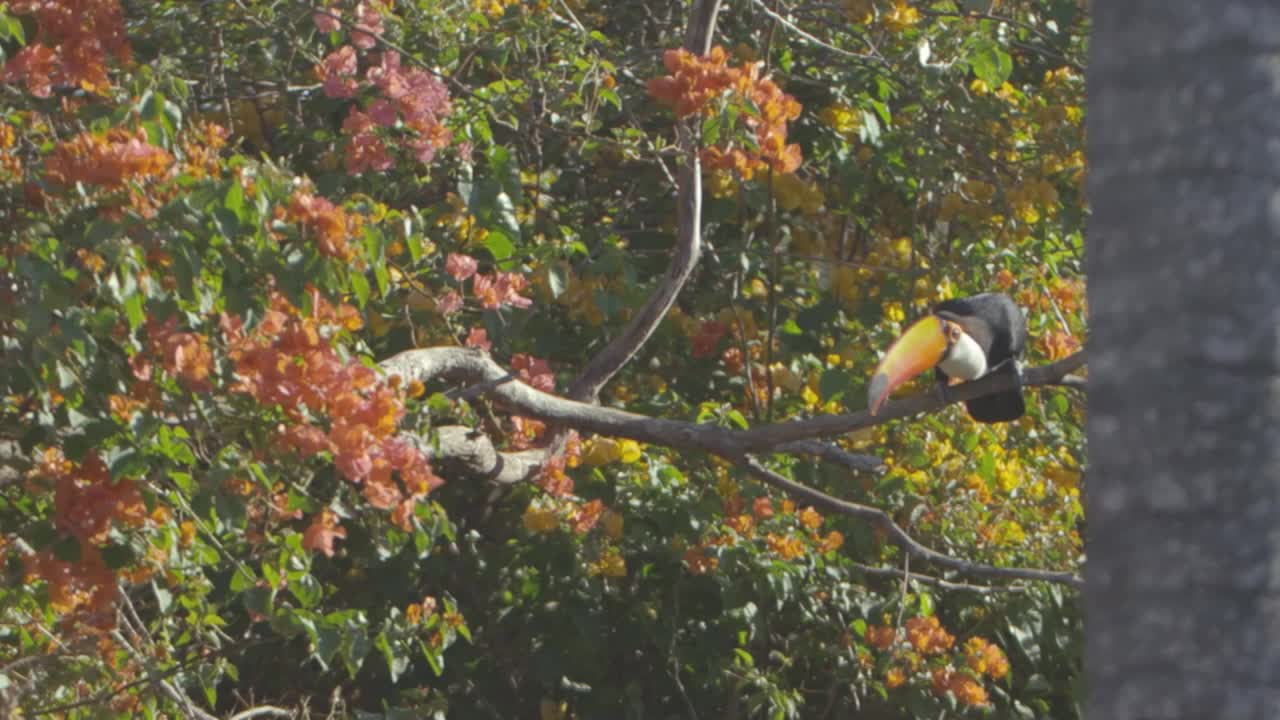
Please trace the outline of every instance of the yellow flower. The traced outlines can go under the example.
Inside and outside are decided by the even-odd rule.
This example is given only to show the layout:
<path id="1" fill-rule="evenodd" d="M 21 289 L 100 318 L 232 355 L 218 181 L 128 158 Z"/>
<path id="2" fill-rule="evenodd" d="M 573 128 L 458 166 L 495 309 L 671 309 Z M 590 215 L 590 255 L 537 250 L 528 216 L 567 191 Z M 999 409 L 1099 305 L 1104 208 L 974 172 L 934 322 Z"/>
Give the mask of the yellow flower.
<path id="1" fill-rule="evenodd" d="M 856 108 L 841 104 L 835 104 L 823 109 L 819 113 L 819 119 L 848 140 L 857 140 L 863 121 L 861 112 Z"/>
<path id="2" fill-rule="evenodd" d="M 598 560 L 587 567 L 590 575 L 603 575 L 607 577 L 623 577 L 627 574 L 625 562 L 617 548 L 610 547 L 604 550 Z"/>
<path id="3" fill-rule="evenodd" d="M 896 0 L 893 8 L 884 16 L 884 23 L 887 29 L 894 32 L 901 32 L 918 23 L 921 18 L 919 11 L 912 7 L 904 0 Z"/>
<path id="4" fill-rule="evenodd" d="M 619 443 L 611 438 L 595 437 L 586 442 L 582 455 L 582 462 L 588 466 L 600 466 L 615 462 L 623 456 Z"/>
<path id="5" fill-rule="evenodd" d="M 634 440 L 628 439 L 624 439 L 618 442 L 619 452 L 619 459 L 624 463 L 629 464 L 637 462 L 642 458 L 642 450 L 641 445 Z"/>
<path id="6" fill-rule="evenodd" d="M 707 174 L 705 181 L 707 191 L 714 197 L 720 199 L 726 199 L 734 196 L 737 189 L 737 181 L 732 172 L 727 170 L 714 170 Z"/>
<path id="7" fill-rule="evenodd" d="M 555 531 L 559 526 L 559 520 L 553 511 L 531 505 L 526 510 L 522 518 L 524 526 L 530 531 L 539 534 L 543 534 Z"/>

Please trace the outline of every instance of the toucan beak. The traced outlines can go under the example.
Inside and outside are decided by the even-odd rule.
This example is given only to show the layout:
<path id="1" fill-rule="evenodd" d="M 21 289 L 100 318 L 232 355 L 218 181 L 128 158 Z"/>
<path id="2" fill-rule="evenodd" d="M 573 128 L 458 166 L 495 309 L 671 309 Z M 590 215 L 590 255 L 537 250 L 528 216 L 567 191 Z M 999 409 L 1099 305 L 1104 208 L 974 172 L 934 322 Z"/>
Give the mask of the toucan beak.
<path id="1" fill-rule="evenodd" d="M 929 315 L 914 323 L 890 348 L 876 369 L 868 389 L 869 410 L 872 415 L 876 414 L 894 389 L 915 376 L 937 365 L 945 355 L 948 348 L 943 320 L 935 315 Z"/>

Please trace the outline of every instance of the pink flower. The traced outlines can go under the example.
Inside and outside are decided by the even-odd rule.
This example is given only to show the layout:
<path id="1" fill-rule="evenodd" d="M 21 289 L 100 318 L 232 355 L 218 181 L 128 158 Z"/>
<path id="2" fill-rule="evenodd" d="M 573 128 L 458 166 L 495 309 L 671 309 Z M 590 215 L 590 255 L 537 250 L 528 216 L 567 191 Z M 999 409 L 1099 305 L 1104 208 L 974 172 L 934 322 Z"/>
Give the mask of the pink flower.
<path id="1" fill-rule="evenodd" d="M 436 301 L 436 308 L 442 315 L 447 316 L 457 312 L 462 309 L 463 304 L 463 300 L 459 294 L 455 291 L 451 291 Z"/>
<path id="2" fill-rule="evenodd" d="M 394 126 L 397 120 L 397 112 L 394 104 L 387 100 L 383 99 L 377 99 L 370 105 L 368 114 L 371 120 L 378 125 L 384 127 L 390 127 Z"/>
<path id="3" fill-rule="evenodd" d="M 352 482 L 361 483 L 373 470 L 373 461 L 370 455 L 366 452 L 345 453 L 340 451 L 335 458 L 335 464 L 341 473 Z"/>
<path id="4" fill-rule="evenodd" d="M 347 173 L 354 176 L 359 175 L 367 170 L 382 171 L 392 167 L 393 162 L 382 140 L 372 133 L 363 133 L 351 138 L 346 146 L 345 157 Z"/>
<path id="5" fill-rule="evenodd" d="M 322 33 L 328 33 L 336 31 L 341 27 L 341 22 L 334 16 L 340 16 L 340 10 L 332 7 L 325 7 L 324 12 L 318 11 L 314 12 L 312 18 L 317 30 Z"/>
<path id="6" fill-rule="evenodd" d="M 446 272 L 456 280 L 460 282 L 465 280 L 476 273 L 478 265 L 477 261 L 473 257 L 463 254 L 451 253 L 447 256 L 446 263 Z"/>
<path id="7" fill-rule="evenodd" d="M 354 47 L 345 46 L 330 54 L 316 67 L 316 71 L 323 81 L 323 90 L 326 96 L 332 98 L 348 98 L 353 97 L 358 86 L 354 80 L 357 69 L 357 61 Z"/>
<path id="8" fill-rule="evenodd" d="M 451 107 L 448 90 L 442 81 L 427 71 L 416 69 L 404 74 L 405 92 L 395 99 L 399 102 L 401 111 L 404 115 L 407 123 L 419 122 L 426 126 L 437 124 L 439 119 L 449 114 Z"/>
<path id="9" fill-rule="evenodd" d="M 369 116 L 352 108 L 343 124 L 343 131 L 351 136 L 345 150 L 347 172 L 351 175 L 358 175 L 367 170 L 381 171 L 390 168 L 393 162 L 383 141 L 373 133 L 374 123 Z"/>
<path id="10" fill-rule="evenodd" d="M 526 354 L 516 354 L 512 356 L 511 365 L 517 372 L 518 377 L 527 384 L 536 389 L 546 392 L 554 392 L 555 386 L 555 377 L 546 359 L 537 358 Z"/>
<path id="11" fill-rule="evenodd" d="M 531 306 L 532 300 L 517 294 L 528 285 L 524 276 L 513 272 L 496 272 L 491 275 L 477 275 L 474 280 L 472 290 L 475 297 L 481 302 L 481 306 L 485 309 L 497 309 L 504 306 L 523 308 Z"/>
<path id="12" fill-rule="evenodd" d="M 491 350 L 491 343 L 487 337 L 487 331 L 483 328 L 477 327 L 471 329 L 465 341 L 465 345 L 469 347 L 481 349 L 487 352 Z"/>
<path id="13" fill-rule="evenodd" d="M 357 18 L 356 29 L 352 34 L 352 41 L 357 47 L 367 50 L 376 46 L 377 42 L 376 35 L 380 35 L 384 30 L 382 14 L 374 2 L 359 2 L 356 8 L 356 14 Z"/>
<path id="14" fill-rule="evenodd" d="M 430 138 L 420 138 L 413 139 L 409 142 L 409 146 L 415 159 L 422 164 L 429 164 L 434 158 L 437 150 L 435 141 Z"/>
<path id="15" fill-rule="evenodd" d="M 376 85 L 389 100 L 396 101 L 408 91 L 408 86 L 403 75 L 400 71 L 399 53 L 389 50 L 382 53 L 379 64 L 369 68 L 366 74 L 366 79 Z"/>

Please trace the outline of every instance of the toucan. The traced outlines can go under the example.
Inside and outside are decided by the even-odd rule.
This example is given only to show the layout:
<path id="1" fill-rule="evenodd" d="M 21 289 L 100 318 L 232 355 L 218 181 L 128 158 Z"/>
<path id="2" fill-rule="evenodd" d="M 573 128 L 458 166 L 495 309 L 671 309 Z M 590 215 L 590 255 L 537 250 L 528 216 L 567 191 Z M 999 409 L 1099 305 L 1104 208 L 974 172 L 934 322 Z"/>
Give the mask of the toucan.
<path id="1" fill-rule="evenodd" d="M 876 369 L 868 389 L 870 411 L 874 416 L 894 389 L 929 368 L 933 368 L 944 396 L 949 384 L 977 379 L 991 372 L 1006 371 L 1020 378 L 1015 358 L 1024 350 L 1027 334 L 1025 317 L 1012 299 L 1001 293 L 984 293 L 969 297 L 946 300 L 937 304 L 928 315 L 915 322 L 890 348 Z M 1019 381 L 1018 387 L 965 401 L 970 417 L 980 422 L 995 423 L 1016 420 L 1026 412 Z"/>

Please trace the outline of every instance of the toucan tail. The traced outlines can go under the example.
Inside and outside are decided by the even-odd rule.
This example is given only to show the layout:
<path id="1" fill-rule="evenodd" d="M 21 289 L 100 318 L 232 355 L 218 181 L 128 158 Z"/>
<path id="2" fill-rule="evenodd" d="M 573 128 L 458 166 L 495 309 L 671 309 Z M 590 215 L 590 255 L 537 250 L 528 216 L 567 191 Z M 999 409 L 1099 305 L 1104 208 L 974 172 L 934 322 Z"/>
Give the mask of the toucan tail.
<path id="1" fill-rule="evenodd" d="M 985 423 L 994 423 L 1014 421 L 1025 414 L 1025 402 L 1020 388 L 1018 389 L 987 395 L 970 400 L 965 403 L 970 416 L 977 421 Z"/>

